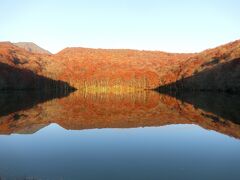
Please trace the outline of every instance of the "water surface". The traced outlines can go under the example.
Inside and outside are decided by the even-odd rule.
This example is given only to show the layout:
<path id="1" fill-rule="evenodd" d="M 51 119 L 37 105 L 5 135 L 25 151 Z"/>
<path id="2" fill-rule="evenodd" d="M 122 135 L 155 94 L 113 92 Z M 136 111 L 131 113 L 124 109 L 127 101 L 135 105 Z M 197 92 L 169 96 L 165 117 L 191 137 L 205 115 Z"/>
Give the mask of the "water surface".
<path id="1" fill-rule="evenodd" d="M 239 99 L 237 95 L 202 93 L 183 95 L 179 96 L 158 94 L 154 92 L 142 91 L 137 93 L 115 94 L 87 94 L 83 92 L 75 92 L 67 96 L 48 96 L 39 100 L 36 95 L 28 96 L 23 92 L 1 94 L 0 109 L 0 175 L 2 179 L 171 179 L 229 179 L 239 179 L 240 175 L 238 165 L 240 161 L 240 144 Z"/>

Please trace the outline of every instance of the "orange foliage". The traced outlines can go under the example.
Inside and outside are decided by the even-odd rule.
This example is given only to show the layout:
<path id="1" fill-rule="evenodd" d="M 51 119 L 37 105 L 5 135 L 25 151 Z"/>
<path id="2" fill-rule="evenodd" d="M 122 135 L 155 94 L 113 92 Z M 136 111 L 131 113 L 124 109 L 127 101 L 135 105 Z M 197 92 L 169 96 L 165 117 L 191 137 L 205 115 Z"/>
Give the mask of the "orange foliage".
<path id="1" fill-rule="evenodd" d="M 29 52 L 9 42 L 4 42 L 0 43 L 0 62 L 22 69 L 28 69 L 40 75 L 56 80 L 62 80 L 77 88 L 81 88 L 85 86 L 91 86 L 95 85 L 100 86 L 112 86 L 116 85 L 136 87 L 146 89 L 152 89 L 167 84 L 172 83 L 183 78 L 189 77 L 204 70 L 213 68 L 217 65 L 228 62 L 237 57 L 240 58 L 240 41 L 236 41 L 220 47 L 193 54 L 184 54 L 168 53 L 157 51 L 142 51 L 122 49 L 115 50 L 111 49 L 100 49 L 78 48 L 67 48 L 54 55 L 38 54 Z M 211 63 L 215 58 L 219 59 L 217 64 Z"/>

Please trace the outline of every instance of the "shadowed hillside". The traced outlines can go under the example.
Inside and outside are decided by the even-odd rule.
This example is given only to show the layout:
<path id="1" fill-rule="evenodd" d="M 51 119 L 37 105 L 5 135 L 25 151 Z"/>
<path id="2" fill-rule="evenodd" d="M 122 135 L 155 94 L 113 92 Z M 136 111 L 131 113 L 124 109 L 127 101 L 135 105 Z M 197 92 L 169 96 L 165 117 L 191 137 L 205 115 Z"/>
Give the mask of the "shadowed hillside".
<path id="1" fill-rule="evenodd" d="M 230 92 L 239 93 L 240 91 L 240 41 L 236 41 L 214 49 L 207 50 L 201 53 L 184 63 L 180 69 L 178 80 L 170 83 L 163 84 L 156 89 L 162 92 L 173 91 L 186 91 L 184 90 L 193 91 L 200 90 L 204 91 L 208 90 L 209 91 L 226 91 Z"/>
<path id="2" fill-rule="evenodd" d="M 240 91 L 240 58 L 236 59 L 233 59 L 233 60 L 216 65 L 210 69 L 206 69 L 200 72 L 172 83 L 158 87 L 157 90 L 161 92 L 176 91 L 194 91 L 198 90 L 203 91 L 224 91 L 228 92 L 239 93 Z"/>
<path id="3" fill-rule="evenodd" d="M 19 69 L 0 62 L 0 90 L 29 90 L 50 91 L 69 91 L 74 89 L 73 87 L 69 86 L 69 84 L 65 82 L 58 80 L 58 81 L 42 76 L 36 74 L 29 70 L 25 69 Z"/>
<path id="4" fill-rule="evenodd" d="M 15 46 L 8 42 L 0 43 L 0 90 L 29 90 L 52 91 L 70 91 L 75 89 L 69 85 L 70 84 L 61 80 L 53 79 L 49 76 L 45 76 L 43 72 L 45 70 L 44 63 L 46 66 L 47 60 L 42 60 L 45 56 L 38 54 L 32 54 L 29 52 Z"/>

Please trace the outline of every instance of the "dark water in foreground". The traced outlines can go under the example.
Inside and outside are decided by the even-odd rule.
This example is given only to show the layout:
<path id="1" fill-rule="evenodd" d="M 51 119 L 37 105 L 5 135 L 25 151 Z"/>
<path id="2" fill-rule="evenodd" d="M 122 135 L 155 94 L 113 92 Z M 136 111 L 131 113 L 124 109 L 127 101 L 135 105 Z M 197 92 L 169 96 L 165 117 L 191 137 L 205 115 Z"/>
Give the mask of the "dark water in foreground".
<path id="1" fill-rule="evenodd" d="M 132 94 L 88 94 L 81 92 L 75 92 L 67 96 L 47 96 L 22 92 L 14 93 L 1 93 L 0 98 L 0 179 L 102 179 L 162 179 L 177 180 L 181 179 L 230 180 L 240 179 L 239 163 L 240 159 L 240 98 L 236 95 L 206 93 L 188 94 L 173 96 L 144 91 Z"/>

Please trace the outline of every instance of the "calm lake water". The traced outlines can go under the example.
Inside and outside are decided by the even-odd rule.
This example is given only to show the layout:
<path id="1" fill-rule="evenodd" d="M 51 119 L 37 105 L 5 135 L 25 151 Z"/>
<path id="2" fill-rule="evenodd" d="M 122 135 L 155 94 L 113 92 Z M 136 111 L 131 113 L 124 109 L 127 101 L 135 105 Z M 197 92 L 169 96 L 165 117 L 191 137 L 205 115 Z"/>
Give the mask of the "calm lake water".
<path id="1" fill-rule="evenodd" d="M 215 180 L 235 180 L 240 179 L 239 165 L 240 161 L 240 99 L 238 95 L 203 93 L 188 93 L 179 95 L 165 95 L 150 91 L 121 94 L 90 94 L 78 91 L 70 94 L 44 94 L 25 92 L 0 92 L 0 179 L 45 179 L 49 180 L 62 179 L 87 179 L 142 179 L 195 180 Z"/>

